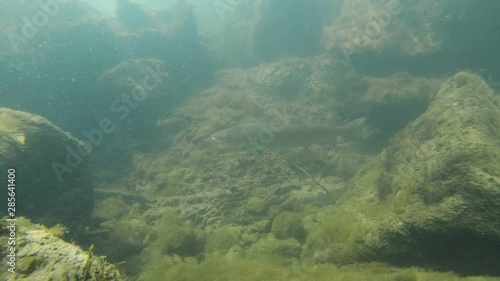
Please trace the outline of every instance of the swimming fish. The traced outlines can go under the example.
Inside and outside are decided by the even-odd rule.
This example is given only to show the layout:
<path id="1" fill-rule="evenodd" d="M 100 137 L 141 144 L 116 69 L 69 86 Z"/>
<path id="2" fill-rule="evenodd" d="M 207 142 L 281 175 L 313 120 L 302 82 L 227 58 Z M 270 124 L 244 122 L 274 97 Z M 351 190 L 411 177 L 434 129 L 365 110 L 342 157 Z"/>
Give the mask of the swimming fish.
<path id="1" fill-rule="evenodd" d="M 235 126 L 212 134 L 211 139 L 217 142 L 242 148 L 253 146 L 260 150 L 264 148 L 287 148 L 312 144 L 327 144 L 334 143 L 338 136 L 352 140 L 360 140 L 362 137 L 362 129 L 367 118 L 360 118 L 342 126 L 318 125 L 306 125 L 286 124 L 278 122 L 274 123 L 248 123 Z"/>

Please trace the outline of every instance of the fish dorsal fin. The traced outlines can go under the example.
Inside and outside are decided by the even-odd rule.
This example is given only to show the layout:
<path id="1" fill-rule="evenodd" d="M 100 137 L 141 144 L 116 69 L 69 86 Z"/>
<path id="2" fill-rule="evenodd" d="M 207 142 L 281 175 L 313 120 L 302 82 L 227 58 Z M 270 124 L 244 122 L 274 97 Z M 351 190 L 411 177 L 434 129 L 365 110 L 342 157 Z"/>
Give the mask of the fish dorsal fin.
<path id="1" fill-rule="evenodd" d="M 362 128 L 364 125 L 366 121 L 366 119 L 367 118 L 363 117 L 354 120 L 344 125 L 345 127 L 358 128 Z"/>

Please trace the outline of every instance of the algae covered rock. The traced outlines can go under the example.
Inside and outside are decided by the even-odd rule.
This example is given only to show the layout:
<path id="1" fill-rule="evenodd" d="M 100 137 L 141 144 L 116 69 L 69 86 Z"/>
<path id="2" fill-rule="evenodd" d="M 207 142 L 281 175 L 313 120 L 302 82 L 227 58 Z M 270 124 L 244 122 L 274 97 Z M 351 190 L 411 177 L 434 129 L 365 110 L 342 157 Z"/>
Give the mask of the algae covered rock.
<path id="1" fill-rule="evenodd" d="M 409 125 L 404 131 L 393 139 L 391 143 L 374 162 L 363 169 L 350 183 L 338 206 L 323 215 L 322 221 L 333 226 L 317 239 L 318 232 L 311 236 L 308 253 L 312 256 L 323 253 L 325 249 L 331 249 L 328 260 L 349 261 L 369 259 L 388 261 L 398 264 L 427 266 L 469 274 L 499 274 L 500 250 L 500 164 L 500 107 L 490 88 L 478 76 L 468 73 L 458 73 L 443 84 L 426 112 Z"/>
<path id="2" fill-rule="evenodd" d="M 364 112 L 368 112 L 367 117 L 371 126 L 377 128 L 377 132 L 370 136 L 366 141 L 367 145 L 380 147 L 379 151 L 386 146 L 389 139 L 398 131 L 404 129 L 406 125 L 426 111 L 431 101 L 434 97 L 439 89 L 440 84 L 445 80 L 441 79 L 434 79 L 417 77 L 407 74 L 396 74 L 389 78 L 367 77 L 366 79 L 368 86 L 365 93 L 357 99 L 353 100 L 352 105 L 346 108 L 352 108 L 363 109 Z"/>
<path id="3" fill-rule="evenodd" d="M 498 1 L 451 0 L 437 1 L 428 0 L 418 1 L 394 0 L 375 0 L 361 1 L 351 0 L 344 2 L 341 13 L 333 25 L 325 27 L 323 41 L 327 49 L 333 50 L 345 58 L 348 63 L 352 62 L 376 72 L 382 71 L 381 64 L 387 69 L 395 68 L 408 70 L 409 68 L 424 72 L 440 70 L 455 70 L 459 67 L 484 64 L 494 67 L 489 61 L 490 54 L 494 55 L 498 45 L 494 46 L 489 43 L 494 34 L 493 30 L 487 30 L 483 26 L 498 26 L 499 20 L 496 15 L 500 9 Z"/>
<path id="4" fill-rule="evenodd" d="M 258 197 L 252 197 L 248 199 L 246 205 L 246 210 L 251 213 L 254 214 L 260 215 L 264 213 L 266 211 L 267 207 L 267 206 L 266 202 L 262 199 Z"/>
<path id="5" fill-rule="evenodd" d="M 143 126 L 147 124 L 153 126 L 161 113 L 165 113 L 169 106 L 173 106 L 172 102 L 175 98 L 175 90 L 178 85 L 174 82 L 170 67 L 164 61 L 157 59 L 132 59 L 126 60 L 115 66 L 105 71 L 99 79 L 99 83 L 104 94 L 102 103 L 107 107 L 101 109 L 103 117 L 110 109 L 114 116 L 112 118 L 115 124 L 131 126 L 124 121 L 132 120 Z"/>
<path id="6" fill-rule="evenodd" d="M 219 256 L 224 255 L 234 246 L 239 246 L 241 237 L 241 233 L 240 228 L 236 227 L 232 227 L 226 226 L 227 227 L 216 228 L 209 236 L 208 234 L 207 240 L 205 246 L 205 252 L 210 255 Z"/>
<path id="7" fill-rule="evenodd" d="M 251 87 L 267 95 L 274 96 L 279 96 L 290 100 L 306 93 L 311 100 L 322 94 L 331 95 L 341 95 L 350 88 L 363 88 L 364 84 L 360 77 L 356 76 L 353 70 L 340 61 L 327 56 L 318 56 L 305 59 L 293 57 L 284 59 L 270 63 L 261 64 L 252 68 L 246 69 L 244 74 L 249 81 Z"/>
<path id="8" fill-rule="evenodd" d="M 266 122 L 278 119 L 300 124 L 340 124 L 361 116 L 359 111 L 346 110 L 337 115 L 350 95 L 360 95 L 366 87 L 366 80 L 340 62 L 324 56 L 308 58 L 290 58 L 245 69 L 225 69 L 217 74 L 217 83 L 177 110 L 174 123 L 179 124 L 178 129 L 170 131 L 168 139 L 163 143 L 171 142 L 172 147 L 155 153 L 134 156 L 133 185 L 137 192 L 145 192 L 166 197 L 166 205 L 179 209 L 183 217 L 201 225 L 234 224 L 247 225 L 253 223 L 256 215 L 276 216 L 284 210 L 297 210 L 307 205 L 313 205 L 317 197 L 323 197 L 320 192 L 291 192 L 306 187 L 299 181 L 290 184 L 290 179 L 295 180 L 304 177 L 304 173 L 290 165 L 291 162 L 298 163 L 311 174 L 329 173 L 324 167 L 329 165 L 339 172 L 344 167 L 354 167 L 358 160 L 349 156 L 349 161 L 332 160 L 335 156 L 328 146 L 310 150 L 297 149 L 291 153 L 274 152 L 265 150 L 258 159 L 234 149 L 217 144 L 209 138 L 214 132 L 246 122 Z M 353 169 L 347 168 L 339 173 L 350 177 Z M 158 131 L 164 131 L 170 122 L 166 122 Z M 262 198 L 264 202 L 250 198 Z"/>
<path id="9" fill-rule="evenodd" d="M 282 239 L 293 238 L 302 241 L 305 239 L 306 235 L 305 229 L 304 229 L 302 217 L 299 214 L 290 212 L 283 212 L 274 218 L 272 224 L 271 231 L 277 239 Z"/>
<path id="10" fill-rule="evenodd" d="M 266 219 L 267 220 L 258 221 L 254 223 L 247 228 L 247 232 L 252 233 L 263 233 L 268 231 L 271 223 L 270 222 L 270 221 Z"/>
<path id="11" fill-rule="evenodd" d="M 91 146 L 76 139 L 51 123 L 43 117 L 23 112 L 0 107 L 0 166 L 17 170 L 15 181 L 16 187 L 16 215 L 26 216 L 36 222 L 51 226 L 58 224 L 64 224 L 69 230 L 69 236 L 76 238 L 87 224 L 91 214 L 94 201 L 88 156 L 91 151 Z M 5 170 L 0 177 L 3 182 L 7 182 L 7 171 Z M 3 213 L 7 209 L 2 209 Z"/>
<path id="12" fill-rule="evenodd" d="M 282 240 L 274 238 L 271 234 L 259 240 L 246 249 L 245 253 L 245 257 L 256 260 L 268 259 L 275 262 L 277 261 L 282 264 L 289 264 L 298 262 L 302 250 L 300 242 L 295 239 L 291 238 Z"/>
<path id="13" fill-rule="evenodd" d="M 69 280 L 73 281 L 82 280 L 103 280 L 116 281 L 123 280 L 115 266 L 105 261 L 104 258 L 93 255 L 92 246 L 88 253 L 76 245 L 65 242 L 57 236 L 60 231 L 55 229 L 48 229 L 41 225 L 33 224 L 27 219 L 19 217 L 16 223 L 16 242 L 15 273 L 9 272 L 2 272 L 2 280 L 8 281 L 15 280 Z M 7 236 L 0 237 L 2 244 L 2 265 L 9 264 L 9 257 L 7 257 Z M 1 229 L 6 229 L 8 224 L 5 219 L 0 220 Z"/>
<path id="14" fill-rule="evenodd" d="M 189 256 L 197 254 L 196 245 L 196 237 L 194 233 L 188 228 L 177 228 L 175 229 L 170 229 L 165 235 L 165 241 L 167 241 L 164 246 L 165 253 L 172 254 L 176 254 L 182 256 Z"/>

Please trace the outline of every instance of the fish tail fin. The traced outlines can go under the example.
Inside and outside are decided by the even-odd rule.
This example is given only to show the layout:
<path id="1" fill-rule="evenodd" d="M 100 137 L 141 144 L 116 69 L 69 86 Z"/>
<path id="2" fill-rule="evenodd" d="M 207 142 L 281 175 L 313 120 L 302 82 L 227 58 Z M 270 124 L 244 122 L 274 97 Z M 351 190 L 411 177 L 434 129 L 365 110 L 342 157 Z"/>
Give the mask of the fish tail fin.
<path id="1" fill-rule="evenodd" d="M 352 121 L 344 125 L 344 127 L 349 129 L 349 138 L 355 141 L 358 142 L 363 140 L 363 129 L 365 126 L 366 122 L 366 118 L 364 116 L 363 118 L 359 118 Z"/>

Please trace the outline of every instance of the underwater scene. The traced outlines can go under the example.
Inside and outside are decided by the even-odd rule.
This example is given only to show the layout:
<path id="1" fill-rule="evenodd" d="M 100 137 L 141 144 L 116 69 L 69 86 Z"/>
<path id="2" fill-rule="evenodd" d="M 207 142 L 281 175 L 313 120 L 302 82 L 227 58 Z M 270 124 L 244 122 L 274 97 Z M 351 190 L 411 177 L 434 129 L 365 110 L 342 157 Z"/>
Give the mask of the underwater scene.
<path id="1" fill-rule="evenodd" d="M 0 281 L 126 281 L 500 281 L 500 0 L 21 0 L 0 0 Z"/>

